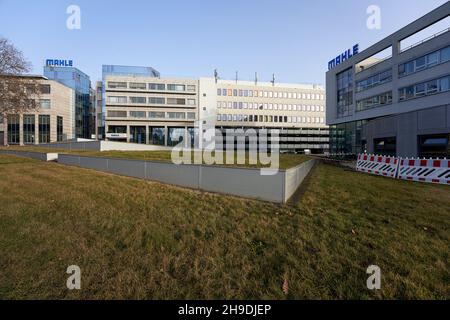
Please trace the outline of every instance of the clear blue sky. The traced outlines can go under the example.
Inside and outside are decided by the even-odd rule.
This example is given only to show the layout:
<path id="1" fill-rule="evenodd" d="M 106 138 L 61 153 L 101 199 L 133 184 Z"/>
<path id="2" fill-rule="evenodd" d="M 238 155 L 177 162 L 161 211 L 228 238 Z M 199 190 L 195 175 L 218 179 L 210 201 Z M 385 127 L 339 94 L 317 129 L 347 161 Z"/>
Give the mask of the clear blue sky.
<path id="1" fill-rule="evenodd" d="M 358 42 L 362 50 L 447 1 L 441 0 L 275 0 L 189 0 L 131 0 L 125 1 L 87 0 L 0 0 L 0 36 L 10 39 L 34 65 L 33 73 L 42 74 L 43 61 L 47 58 L 73 59 L 76 67 L 90 75 L 92 82 L 101 79 L 101 64 L 116 64 L 152 66 L 161 72 L 162 76 L 176 76 L 189 77 L 212 76 L 215 67 L 222 78 L 233 79 L 237 69 L 241 80 L 252 79 L 255 71 L 259 73 L 260 80 L 270 80 L 273 72 L 279 82 L 311 83 L 324 83 L 328 60 Z M 66 25 L 66 8 L 71 4 L 80 5 L 83 25 L 81 30 L 67 30 Z M 382 19 L 382 30 L 367 30 L 366 25 L 366 9 L 371 3 L 381 7 Z"/>

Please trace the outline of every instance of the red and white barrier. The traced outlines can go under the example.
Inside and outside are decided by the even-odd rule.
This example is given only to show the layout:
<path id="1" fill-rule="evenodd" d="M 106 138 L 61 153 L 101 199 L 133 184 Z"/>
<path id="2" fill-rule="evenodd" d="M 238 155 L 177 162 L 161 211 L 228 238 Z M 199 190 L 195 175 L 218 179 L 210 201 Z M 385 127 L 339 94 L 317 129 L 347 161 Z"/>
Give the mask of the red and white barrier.
<path id="1" fill-rule="evenodd" d="M 445 159 L 441 160 L 409 159 L 400 159 L 400 166 L 398 176 L 399 179 L 442 184 L 450 185 L 450 160 Z"/>
<path id="2" fill-rule="evenodd" d="M 372 174 L 395 178 L 397 177 L 398 167 L 398 159 L 394 157 L 388 156 L 379 156 L 375 155 L 359 154 L 357 164 L 357 171 L 364 172 Z"/>

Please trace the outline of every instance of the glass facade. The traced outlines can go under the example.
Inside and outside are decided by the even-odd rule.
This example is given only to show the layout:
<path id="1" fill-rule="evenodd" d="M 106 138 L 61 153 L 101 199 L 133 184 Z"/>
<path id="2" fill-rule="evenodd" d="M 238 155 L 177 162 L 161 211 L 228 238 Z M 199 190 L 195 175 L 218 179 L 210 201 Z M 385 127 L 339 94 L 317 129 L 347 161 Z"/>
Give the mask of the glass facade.
<path id="1" fill-rule="evenodd" d="M 337 74 L 336 78 L 337 82 L 337 102 L 338 106 L 337 111 L 337 117 L 340 118 L 350 116 L 354 113 L 350 109 L 350 107 L 353 103 L 353 68 L 350 68 L 338 74 Z"/>
<path id="2" fill-rule="evenodd" d="M 39 143 L 50 143 L 50 115 L 39 115 Z"/>
<path id="3" fill-rule="evenodd" d="M 352 154 L 356 155 L 359 153 L 365 152 L 366 148 L 366 142 L 361 139 L 362 126 L 367 122 L 365 120 L 361 121 L 357 121 L 334 125 L 330 127 L 330 154 Z"/>
<path id="4" fill-rule="evenodd" d="M 35 142 L 35 115 L 24 115 L 23 118 L 23 139 L 24 139 L 23 143 L 26 144 L 34 144 Z"/>
<path id="5" fill-rule="evenodd" d="M 165 128 L 163 127 L 151 127 L 150 130 L 150 143 L 154 145 L 165 145 Z"/>
<path id="6" fill-rule="evenodd" d="M 168 128 L 168 138 L 167 145 L 170 146 L 175 146 L 184 141 L 185 132 L 185 128 L 183 127 L 177 128 L 179 127 L 172 127 Z"/>
<path id="7" fill-rule="evenodd" d="M 59 142 L 63 141 L 63 117 L 59 116 L 57 116 L 57 141 Z"/>
<path id="8" fill-rule="evenodd" d="M 144 144 L 146 143 L 146 127 L 144 126 L 130 126 L 130 141 L 131 143 Z"/>
<path id="9" fill-rule="evenodd" d="M 8 132 L 7 136 L 8 144 L 19 144 L 20 142 L 20 116 L 18 115 L 8 115 L 7 118 L 7 124 L 8 122 L 7 128 Z"/>
<path id="10" fill-rule="evenodd" d="M 44 66 L 44 76 L 50 79 L 61 83 L 71 88 L 75 91 L 75 138 L 83 138 L 90 139 L 95 132 L 94 121 L 95 111 L 92 106 L 90 97 L 91 91 L 91 84 L 89 76 L 85 74 L 76 68 L 70 67 L 60 67 Z"/>

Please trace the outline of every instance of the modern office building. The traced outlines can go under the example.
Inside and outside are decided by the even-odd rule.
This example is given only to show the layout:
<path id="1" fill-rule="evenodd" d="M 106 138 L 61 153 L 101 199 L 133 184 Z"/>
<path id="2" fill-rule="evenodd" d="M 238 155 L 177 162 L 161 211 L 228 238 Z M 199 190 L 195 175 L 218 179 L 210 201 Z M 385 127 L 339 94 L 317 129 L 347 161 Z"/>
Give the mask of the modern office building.
<path id="1" fill-rule="evenodd" d="M 258 134 L 258 145 L 260 141 L 260 129 L 267 130 L 267 145 L 271 144 L 272 133 L 276 130 L 279 134 L 279 147 L 281 152 L 302 152 L 309 150 L 314 153 L 322 153 L 329 149 L 329 131 L 325 119 L 325 89 L 319 85 L 286 84 L 271 82 L 247 81 L 234 81 L 211 78 L 200 78 L 200 118 L 203 131 L 213 128 L 218 129 L 222 132 L 223 146 L 227 144 L 226 135 L 228 129 L 242 129 L 244 133 L 251 129 Z M 242 132 L 236 132 L 234 140 L 237 146 L 237 137 L 244 134 Z M 248 135 L 246 144 L 248 147 Z"/>
<path id="2" fill-rule="evenodd" d="M 159 73 L 152 68 L 144 67 L 112 66 L 103 66 L 103 78 L 102 89 L 103 111 L 105 122 L 105 140 L 169 146 L 174 146 L 183 141 L 189 146 L 187 138 L 189 132 L 193 140 L 195 129 L 195 122 L 198 116 L 198 80 L 161 78 Z"/>
<path id="3" fill-rule="evenodd" d="M 3 136 L 7 135 L 7 143 L 10 145 L 29 145 L 62 141 L 74 138 L 75 134 L 75 91 L 71 88 L 56 81 L 50 80 L 42 76 L 27 75 L 22 77 L 31 78 L 39 82 L 41 93 L 39 98 L 40 108 L 35 111 L 26 112 L 23 114 L 15 114 L 7 115 L 6 119 L 0 119 L 0 144 L 3 144 Z"/>
<path id="4" fill-rule="evenodd" d="M 365 151 L 369 153 L 395 155 L 405 157 L 450 157 L 450 19 L 450 2 L 448 2 L 367 49 L 352 56 L 346 53 L 333 60 L 332 67 L 326 74 L 327 105 L 327 123 L 330 127 L 330 153 L 351 153 L 356 154 Z M 429 36 L 428 32 L 442 25 L 444 30 Z M 388 56 L 383 59 L 377 58 L 381 52 L 389 52 Z M 409 46 L 410 38 L 418 43 Z"/>
<path id="5" fill-rule="evenodd" d="M 67 66 L 63 63 L 55 63 L 59 60 L 47 60 L 46 64 L 44 67 L 44 76 L 51 80 L 57 81 L 71 88 L 75 91 L 75 138 L 80 138 L 91 139 L 95 133 L 95 128 L 94 124 L 95 114 L 94 107 L 91 100 L 91 86 L 90 77 L 78 69 L 72 66 L 72 62 Z"/>

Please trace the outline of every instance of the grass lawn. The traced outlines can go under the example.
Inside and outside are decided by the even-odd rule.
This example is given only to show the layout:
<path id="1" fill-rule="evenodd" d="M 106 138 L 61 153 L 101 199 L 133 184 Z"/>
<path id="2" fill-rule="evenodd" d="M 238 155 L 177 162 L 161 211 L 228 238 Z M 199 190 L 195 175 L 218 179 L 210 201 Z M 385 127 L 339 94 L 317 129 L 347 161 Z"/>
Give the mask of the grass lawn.
<path id="1" fill-rule="evenodd" d="M 152 160 L 168 162 L 172 162 L 172 156 L 171 151 L 102 151 L 104 152 L 96 151 L 71 151 L 62 149 L 58 149 L 35 147 L 32 146 L 18 147 L 9 147 L 10 150 L 17 150 L 50 153 L 58 153 L 75 154 L 94 157 L 105 157 L 142 160 Z M 309 156 L 298 154 L 280 154 L 279 159 L 279 169 L 288 169 L 299 165 L 311 159 Z M 236 155 L 234 155 L 233 164 L 228 165 L 225 163 L 227 159 L 225 153 L 222 153 L 223 161 L 225 166 L 242 167 L 250 167 L 257 168 L 270 167 L 270 165 L 264 165 L 258 160 L 258 164 L 251 164 L 247 153 L 245 159 L 245 164 L 238 164 L 237 162 Z M 194 153 L 201 154 L 197 152 L 190 152 L 191 163 L 194 163 Z M 7 150 L 7 148 L 0 148 L 0 150 Z"/>
<path id="2" fill-rule="evenodd" d="M 421 299 L 426 298 L 449 299 L 450 187 L 393 180 L 349 171 L 343 168 L 322 164 L 314 169 L 301 201 L 291 205 L 281 205 L 195 191 L 77 168 L 0 155 L 0 299 L 48 298 L 67 299 L 105 299 L 109 298 L 162 299 L 233 299 L 373 299 L 384 298 Z M 68 291 L 65 286 L 67 278 L 66 268 L 74 263 L 82 269 L 82 291 Z M 366 289 L 367 267 L 374 264 L 382 269 L 382 289 L 375 292 Z"/>

